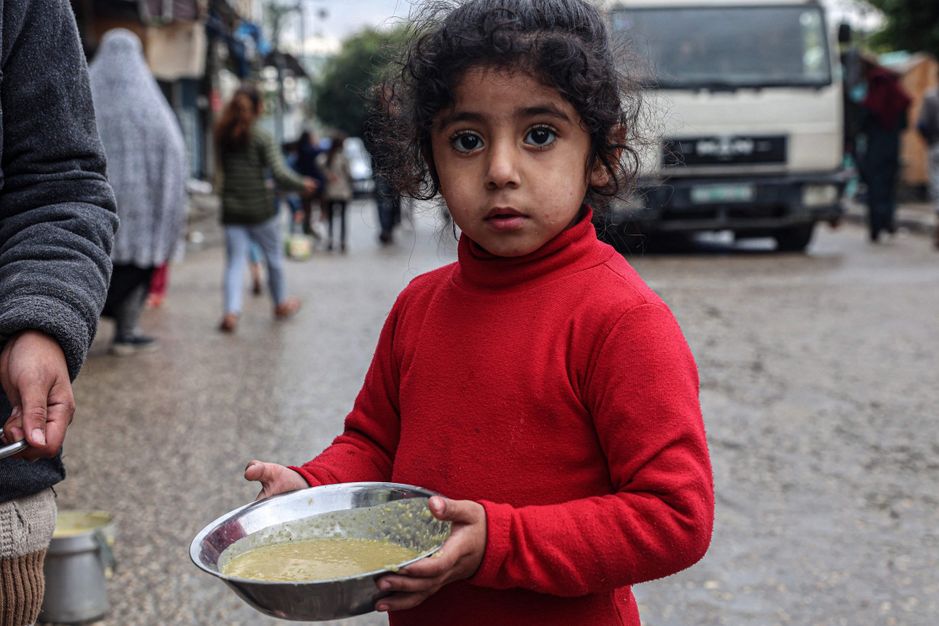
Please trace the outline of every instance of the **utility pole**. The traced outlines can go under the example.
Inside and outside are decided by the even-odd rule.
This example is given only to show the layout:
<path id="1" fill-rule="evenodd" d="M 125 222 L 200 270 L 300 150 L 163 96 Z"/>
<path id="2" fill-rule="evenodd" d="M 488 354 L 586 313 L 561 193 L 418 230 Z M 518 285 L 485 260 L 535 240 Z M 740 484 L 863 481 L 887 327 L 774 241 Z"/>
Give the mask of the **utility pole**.
<path id="1" fill-rule="evenodd" d="M 267 15 L 271 30 L 271 34 L 274 64 L 277 72 L 277 106 L 274 115 L 274 128 L 276 141 L 280 144 L 284 141 L 284 116 L 286 102 L 284 92 L 284 71 L 281 47 L 281 37 L 283 29 L 283 22 L 290 12 L 296 11 L 296 6 L 282 5 L 275 0 L 271 0 L 267 6 Z"/>
<path id="2" fill-rule="evenodd" d="M 271 31 L 271 36 L 274 53 L 274 64 L 277 71 L 277 108 L 274 114 L 274 127 L 276 140 L 281 144 L 284 140 L 284 118 L 286 106 L 286 101 L 284 91 L 284 74 L 283 53 L 281 49 L 281 37 L 284 30 L 285 20 L 293 13 L 297 13 L 299 18 L 299 34 L 300 38 L 299 51 L 299 60 L 301 64 L 306 52 L 306 0 L 295 0 L 291 3 L 282 3 L 277 0 L 268 0 L 267 9 L 267 18 Z M 318 13 L 322 18 L 325 14 L 325 9 L 321 9 Z"/>

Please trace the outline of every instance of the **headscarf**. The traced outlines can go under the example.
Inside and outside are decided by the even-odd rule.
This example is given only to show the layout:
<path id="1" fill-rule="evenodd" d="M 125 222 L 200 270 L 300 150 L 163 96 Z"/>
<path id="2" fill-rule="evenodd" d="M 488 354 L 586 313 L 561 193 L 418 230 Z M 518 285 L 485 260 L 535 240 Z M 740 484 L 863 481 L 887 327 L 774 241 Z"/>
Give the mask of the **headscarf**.
<path id="1" fill-rule="evenodd" d="M 187 201 L 185 186 L 188 171 L 184 141 L 176 118 L 145 62 L 140 41 L 133 32 L 123 29 L 115 29 L 106 33 L 89 71 L 98 129 L 106 152 L 108 178 L 115 192 L 120 223 L 111 254 L 115 264 L 128 264 L 144 268 L 156 267 L 168 261 L 182 233 Z"/>

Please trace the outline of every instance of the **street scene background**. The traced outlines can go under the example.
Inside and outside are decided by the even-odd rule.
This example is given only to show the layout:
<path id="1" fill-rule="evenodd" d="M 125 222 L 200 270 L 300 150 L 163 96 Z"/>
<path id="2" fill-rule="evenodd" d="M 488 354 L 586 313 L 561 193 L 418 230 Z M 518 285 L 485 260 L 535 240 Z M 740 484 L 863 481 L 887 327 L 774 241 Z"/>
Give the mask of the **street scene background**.
<path id="1" fill-rule="evenodd" d="M 170 264 L 165 298 L 142 313 L 139 328 L 158 349 L 115 357 L 115 326 L 104 318 L 75 387 L 77 410 L 63 451 L 68 478 L 55 487 L 60 510 L 105 511 L 114 518 L 116 569 L 106 582 L 111 609 L 92 626 L 270 626 L 287 623 L 258 613 L 188 559 L 190 542 L 213 519 L 255 499 L 258 487 L 241 476 L 252 458 L 291 465 L 310 460 L 339 434 L 369 365 L 382 324 L 397 294 L 417 275 L 456 260 L 456 232 L 437 203 L 417 202 L 392 234 L 378 224 L 373 171 L 363 144 L 363 94 L 383 46 L 398 45 L 407 2 L 301 0 L 109 1 L 71 2 L 89 60 L 106 31 L 118 25 L 134 32 L 185 139 L 189 201 L 184 247 Z M 620 251 L 672 309 L 699 365 L 702 407 L 714 472 L 716 515 L 712 545 L 703 560 L 687 571 L 634 588 L 646 626 L 836 626 L 845 625 L 932 626 L 939 618 L 939 433 L 935 426 L 939 384 L 939 231 L 934 199 L 929 198 L 929 152 L 913 123 L 903 129 L 897 166 L 899 202 L 894 223 L 869 231 L 866 190 L 842 111 L 863 102 L 834 67 L 826 84 L 799 93 L 828 98 L 824 120 L 803 119 L 789 99 L 773 111 L 790 116 L 785 135 L 825 134 L 825 145 L 801 146 L 803 159 L 832 157 L 831 178 L 814 182 L 814 202 L 825 207 L 797 237 L 736 239 L 725 229 L 688 238 L 619 233 Z M 347 155 L 356 169 L 347 250 L 326 251 L 311 219 L 300 240 L 314 247 L 310 256 L 286 260 L 287 285 L 303 306 L 291 319 L 274 320 L 267 292 L 254 297 L 245 283 L 245 305 L 234 333 L 219 333 L 225 253 L 220 215 L 213 126 L 240 84 L 256 85 L 264 104 L 259 124 L 296 166 L 301 131 L 313 131 L 316 151 L 348 134 Z M 914 122 L 929 90 L 936 86 L 938 44 L 915 42 L 874 6 L 903 6 L 904 2 L 830 0 L 830 20 L 846 19 L 859 31 L 871 60 L 913 96 L 909 118 Z M 741 207 L 759 185 L 725 169 L 698 190 L 714 192 L 715 220 Z M 742 93 L 757 103 L 771 88 L 687 87 L 684 103 Z M 717 117 L 731 126 L 743 109 L 757 128 L 770 114 L 739 106 Z M 387 617 L 373 613 L 325 624 L 329 626 L 378 626 Z M 714 145 L 730 150 L 734 133 L 748 145 L 755 131 L 730 129 Z M 281 236 L 300 231 L 283 202 Z M 711 140 L 700 121 L 689 145 Z M 774 172 L 788 178 L 792 164 L 784 157 Z M 816 22 L 822 37 L 805 45 L 817 52 L 828 34 Z M 748 166 L 746 154 L 716 156 Z M 673 184 L 687 173 L 675 162 Z M 804 204 L 802 183 L 789 183 Z"/>

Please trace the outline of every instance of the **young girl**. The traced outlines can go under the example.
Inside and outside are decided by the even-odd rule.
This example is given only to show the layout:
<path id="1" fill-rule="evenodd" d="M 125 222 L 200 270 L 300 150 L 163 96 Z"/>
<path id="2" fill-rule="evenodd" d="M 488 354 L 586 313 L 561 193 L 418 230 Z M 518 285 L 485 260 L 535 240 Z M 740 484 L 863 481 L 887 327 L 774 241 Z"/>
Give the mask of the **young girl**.
<path id="1" fill-rule="evenodd" d="M 410 137 L 407 147 L 378 146 L 377 157 L 405 193 L 441 194 L 461 232 L 457 262 L 414 279 L 398 298 L 385 322 L 373 360 L 342 434 L 319 456 L 299 468 L 251 461 L 244 478 L 262 482 L 260 497 L 313 485 L 358 481 L 392 481 L 421 485 L 446 495 L 429 500 L 434 516 L 453 522 L 453 533 L 438 554 L 381 579 L 378 587 L 393 593 L 376 603 L 395 625 L 639 625 L 639 616 L 630 585 L 672 574 L 700 560 L 710 541 L 713 511 L 712 479 L 698 399 L 698 377 L 691 353 L 670 311 L 619 254 L 596 239 L 589 203 L 617 191 L 625 181 L 622 140 L 631 123 L 601 16 L 582 0 L 472 0 L 430 24 L 413 44 L 385 112 L 393 126 L 387 141 Z"/>

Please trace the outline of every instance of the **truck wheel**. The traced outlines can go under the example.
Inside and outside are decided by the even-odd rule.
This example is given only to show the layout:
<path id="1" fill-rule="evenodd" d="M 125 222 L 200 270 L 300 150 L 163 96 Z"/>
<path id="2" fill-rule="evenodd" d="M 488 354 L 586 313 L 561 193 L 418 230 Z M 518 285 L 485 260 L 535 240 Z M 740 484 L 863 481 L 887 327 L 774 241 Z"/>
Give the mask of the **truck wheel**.
<path id="1" fill-rule="evenodd" d="M 804 252 L 812 238 L 815 224 L 809 224 L 790 227 L 778 230 L 774 235 L 777 246 L 777 250 L 787 252 Z"/>

